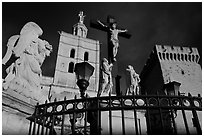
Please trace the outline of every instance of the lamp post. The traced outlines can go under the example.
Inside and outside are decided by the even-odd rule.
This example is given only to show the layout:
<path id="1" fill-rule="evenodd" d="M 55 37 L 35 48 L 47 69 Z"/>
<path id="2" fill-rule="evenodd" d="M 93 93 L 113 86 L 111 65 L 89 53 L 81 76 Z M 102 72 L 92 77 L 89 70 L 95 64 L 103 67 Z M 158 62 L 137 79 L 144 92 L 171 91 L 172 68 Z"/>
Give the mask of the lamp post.
<path id="1" fill-rule="evenodd" d="M 169 95 L 174 96 L 178 96 L 178 94 L 180 87 L 181 83 L 180 83 L 176 81 L 172 81 L 174 82 L 170 82 L 164 85 L 164 90 L 166 90 L 166 94 Z"/>
<path id="2" fill-rule="evenodd" d="M 94 71 L 94 67 L 90 64 L 87 62 L 81 62 L 83 63 L 78 63 L 75 65 L 75 69 L 74 71 L 76 75 L 77 79 L 77 84 L 80 90 L 81 97 L 84 98 L 85 92 L 87 88 L 89 85 L 89 80 L 91 76 L 92 76 Z"/>
<path id="3" fill-rule="evenodd" d="M 91 76 L 92 76 L 94 71 L 94 67 L 90 64 L 87 62 L 83 62 L 79 63 L 76 63 L 74 71 L 76 75 L 77 80 L 77 84 L 79 88 L 80 92 L 81 99 L 82 98 L 86 97 L 85 96 L 85 92 L 87 88 L 89 85 L 89 80 Z M 70 116 L 70 120 L 72 127 L 73 134 L 75 134 L 75 132 L 73 128 L 73 125 L 74 127 L 76 120 L 75 122 L 72 116 L 72 113 Z M 80 114 L 79 112 L 78 116 Z"/>

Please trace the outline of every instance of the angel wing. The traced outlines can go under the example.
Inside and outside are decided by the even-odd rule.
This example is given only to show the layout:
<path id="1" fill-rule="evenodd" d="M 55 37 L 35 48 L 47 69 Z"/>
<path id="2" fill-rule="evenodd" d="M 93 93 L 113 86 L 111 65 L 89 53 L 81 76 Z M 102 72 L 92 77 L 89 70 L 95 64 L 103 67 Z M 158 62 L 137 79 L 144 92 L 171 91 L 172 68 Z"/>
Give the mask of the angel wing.
<path id="1" fill-rule="evenodd" d="M 19 38 L 19 35 L 13 35 L 15 36 L 11 36 L 8 41 L 7 44 L 7 51 L 3 59 L 2 60 L 2 64 L 4 64 L 5 65 L 10 58 L 12 54 L 12 52 L 14 48 L 15 43 L 16 43 Z"/>
<path id="2" fill-rule="evenodd" d="M 29 23 L 25 24 L 23 28 L 21 29 L 20 36 L 19 40 L 15 48 L 14 49 L 15 56 L 18 57 L 22 54 L 27 47 L 30 46 L 30 45 L 32 41 L 37 39 L 41 34 L 42 36 L 43 31 L 42 30 L 36 23 L 32 22 L 27 22 Z"/>

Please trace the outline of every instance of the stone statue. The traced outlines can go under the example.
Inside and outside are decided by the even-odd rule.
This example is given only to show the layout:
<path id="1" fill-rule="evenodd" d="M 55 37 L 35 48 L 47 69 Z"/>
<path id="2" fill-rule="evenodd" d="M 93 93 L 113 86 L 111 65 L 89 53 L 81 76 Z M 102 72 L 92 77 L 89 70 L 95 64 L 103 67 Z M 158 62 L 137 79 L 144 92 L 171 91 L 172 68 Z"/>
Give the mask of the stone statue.
<path id="1" fill-rule="evenodd" d="M 109 29 L 110 36 L 109 41 L 111 47 L 108 48 L 112 48 L 112 57 L 111 57 L 113 61 L 116 61 L 116 56 L 118 51 L 119 45 L 119 43 L 118 34 L 123 32 L 127 32 L 127 29 L 123 30 L 120 30 L 116 28 L 117 26 L 117 24 L 116 23 L 112 23 L 110 28 L 104 24 L 100 21 L 98 20 L 97 22 L 104 27 Z"/>
<path id="2" fill-rule="evenodd" d="M 140 81 L 139 75 L 135 72 L 134 68 L 130 65 L 129 64 L 126 70 L 128 72 L 127 75 L 126 84 L 127 82 L 127 91 L 126 95 L 132 95 L 134 91 L 135 96 L 137 94 L 139 94 L 139 84 L 138 84 Z"/>
<path id="3" fill-rule="evenodd" d="M 112 81 L 112 77 L 111 73 L 113 65 L 114 64 L 110 64 L 109 66 L 109 63 L 107 59 L 105 58 L 103 58 L 101 67 L 102 79 L 102 83 L 100 87 L 99 94 L 98 92 L 99 96 L 102 94 L 109 95 L 110 92 L 111 94 L 113 85 Z"/>
<path id="4" fill-rule="evenodd" d="M 79 15 L 78 13 L 79 19 L 79 23 L 83 24 L 85 15 L 83 15 L 83 11 L 80 11 Z"/>
<path id="5" fill-rule="evenodd" d="M 11 57 L 13 54 L 15 57 L 15 61 L 8 67 L 6 71 L 7 73 L 8 74 L 3 82 L 3 87 L 5 90 L 9 88 L 16 91 L 21 93 L 22 92 L 25 96 L 33 98 L 39 101 L 40 100 L 42 99 L 41 90 L 41 81 L 42 73 L 41 66 L 45 60 L 46 56 L 49 56 L 52 50 L 52 46 L 46 41 L 39 38 L 38 38 L 43 32 L 42 30 L 36 23 L 32 22 L 28 22 L 22 29 L 20 33 L 20 35 L 15 35 L 11 37 L 8 41 L 7 46 L 7 52 L 2 61 L 3 65 L 8 65 L 7 63 L 8 61 Z"/>

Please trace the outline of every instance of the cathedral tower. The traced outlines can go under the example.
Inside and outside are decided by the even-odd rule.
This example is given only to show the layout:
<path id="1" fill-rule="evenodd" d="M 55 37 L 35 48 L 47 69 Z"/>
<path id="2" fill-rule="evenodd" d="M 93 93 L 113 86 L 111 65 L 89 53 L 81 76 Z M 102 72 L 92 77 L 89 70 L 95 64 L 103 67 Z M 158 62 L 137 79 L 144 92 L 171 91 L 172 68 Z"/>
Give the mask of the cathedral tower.
<path id="1" fill-rule="evenodd" d="M 87 93 L 91 96 L 95 96 L 97 92 L 98 88 L 99 78 L 99 62 L 100 52 L 99 41 L 91 39 L 86 38 L 88 30 L 84 24 L 83 25 L 84 17 L 83 12 L 80 12 L 78 16 L 79 16 L 79 22 L 73 26 L 73 33 L 71 34 L 62 31 L 60 34 L 59 47 L 58 49 L 57 60 L 55 71 L 54 80 L 54 84 L 52 88 L 52 93 L 55 97 L 59 98 L 63 98 L 64 94 L 67 98 L 71 97 L 71 99 L 74 95 L 79 94 L 79 90 L 77 85 L 76 84 L 76 77 L 74 72 L 74 68 L 76 63 L 84 62 L 85 61 L 91 64 L 95 69 L 93 74 L 90 79 L 89 83 L 90 83 L 89 87 L 87 89 Z"/>

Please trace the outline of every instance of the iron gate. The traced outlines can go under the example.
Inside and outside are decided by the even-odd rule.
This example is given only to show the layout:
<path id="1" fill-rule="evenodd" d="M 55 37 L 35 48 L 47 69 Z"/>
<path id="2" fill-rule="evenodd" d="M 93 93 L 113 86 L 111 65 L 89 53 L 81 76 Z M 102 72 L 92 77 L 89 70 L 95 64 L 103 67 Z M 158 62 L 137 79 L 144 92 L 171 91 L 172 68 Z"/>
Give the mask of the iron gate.
<path id="1" fill-rule="evenodd" d="M 35 107 L 35 111 L 33 115 L 26 119 L 30 120 L 29 134 L 94 134 L 101 134 L 102 128 L 101 120 L 103 112 L 107 112 L 108 119 L 107 123 L 109 129 L 107 134 L 113 134 L 113 119 L 112 115 L 115 110 L 121 112 L 121 117 L 120 115 L 122 130 L 122 134 L 128 134 L 125 129 L 129 123 L 125 122 L 126 118 L 124 112 L 128 111 L 132 111 L 133 113 L 134 124 L 133 125 L 135 130 L 133 134 L 141 134 L 141 123 L 138 119 L 137 111 L 143 110 L 145 113 L 146 122 L 147 134 L 178 134 L 178 124 L 183 122 L 184 129 L 183 134 L 202 134 L 201 126 L 199 120 L 200 122 L 197 112 L 202 113 L 202 99 L 199 94 L 197 97 L 192 97 L 189 93 L 188 96 L 183 96 L 149 95 L 141 95 L 119 96 L 110 96 L 88 98 L 87 96 L 81 99 L 77 99 L 76 97 L 72 100 L 66 100 L 66 96 L 63 101 L 57 101 L 55 98 L 54 102 L 42 104 Z M 191 120 L 196 132 L 191 132 L 191 128 L 189 128 L 189 118 Z M 190 113 L 191 118 L 186 114 Z"/>

